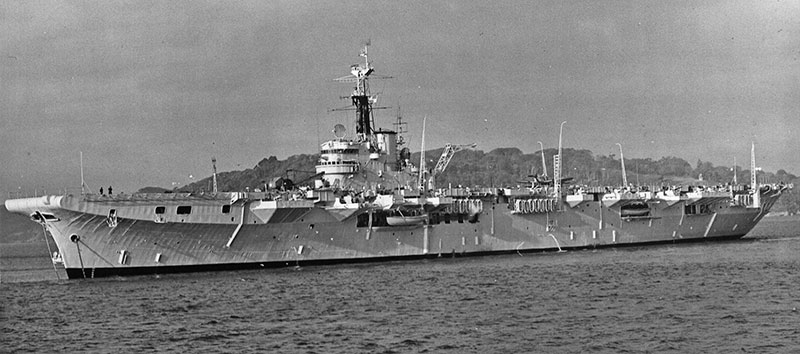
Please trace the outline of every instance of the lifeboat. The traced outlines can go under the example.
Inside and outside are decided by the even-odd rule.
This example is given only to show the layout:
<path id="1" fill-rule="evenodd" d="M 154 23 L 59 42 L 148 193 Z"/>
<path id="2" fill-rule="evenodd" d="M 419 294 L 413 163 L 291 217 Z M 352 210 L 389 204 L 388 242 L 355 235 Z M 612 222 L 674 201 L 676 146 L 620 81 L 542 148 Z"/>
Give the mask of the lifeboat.
<path id="1" fill-rule="evenodd" d="M 624 205 L 620 208 L 620 213 L 622 217 L 638 217 L 649 216 L 650 212 L 649 205 L 645 202 L 641 201 L 633 202 L 628 204 Z"/>
<path id="2" fill-rule="evenodd" d="M 387 216 L 386 219 L 387 224 L 391 226 L 402 226 L 419 225 L 424 223 L 427 218 L 427 215 L 406 216 L 400 215 L 395 215 L 391 216 Z"/>
<path id="3" fill-rule="evenodd" d="M 420 209 L 404 208 L 397 208 L 390 211 L 390 212 L 386 217 L 386 223 L 390 226 L 411 226 L 424 224 L 429 216 Z"/>

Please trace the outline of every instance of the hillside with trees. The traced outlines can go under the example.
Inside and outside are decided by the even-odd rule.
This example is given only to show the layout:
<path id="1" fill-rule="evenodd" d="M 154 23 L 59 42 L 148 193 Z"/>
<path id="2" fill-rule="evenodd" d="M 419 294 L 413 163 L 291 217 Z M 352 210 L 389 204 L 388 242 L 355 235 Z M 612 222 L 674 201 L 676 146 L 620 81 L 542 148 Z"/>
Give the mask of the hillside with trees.
<path id="1" fill-rule="evenodd" d="M 528 175 L 541 175 L 545 173 L 542 164 L 541 152 L 526 154 L 516 148 L 499 148 L 486 152 L 479 150 L 463 150 L 456 153 L 445 171 L 436 178 L 437 186 L 504 187 L 525 185 Z M 734 169 L 730 166 L 718 166 L 699 160 L 693 165 L 681 158 L 669 156 L 656 160 L 649 158 L 625 158 L 627 177 L 629 184 L 656 187 L 678 185 L 722 185 L 732 183 L 734 179 Z M 218 191 L 229 191 L 262 190 L 271 182 L 280 177 L 299 182 L 313 176 L 318 155 L 292 155 L 284 161 L 273 156 L 264 159 L 251 169 L 218 173 Z M 614 155 L 594 155 L 591 151 L 566 148 L 563 152 L 563 177 L 574 177 L 573 184 L 596 186 L 617 186 L 623 183 L 620 159 Z M 758 178 L 761 183 L 793 183 L 800 189 L 800 178 L 782 169 L 775 172 L 758 171 Z M 780 199 L 772 211 L 800 212 L 800 192 L 794 189 Z M 210 191 L 212 187 L 211 176 L 180 188 L 174 191 Z M 558 153 L 556 149 L 544 149 L 548 176 L 553 176 L 553 156 Z M 430 169 L 435 165 L 443 149 L 426 151 L 426 165 Z M 749 184 L 750 171 L 737 166 L 735 170 L 739 184 Z M 411 158 L 414 165 L 419 163 L 419 153 L 414 153 Z"/>

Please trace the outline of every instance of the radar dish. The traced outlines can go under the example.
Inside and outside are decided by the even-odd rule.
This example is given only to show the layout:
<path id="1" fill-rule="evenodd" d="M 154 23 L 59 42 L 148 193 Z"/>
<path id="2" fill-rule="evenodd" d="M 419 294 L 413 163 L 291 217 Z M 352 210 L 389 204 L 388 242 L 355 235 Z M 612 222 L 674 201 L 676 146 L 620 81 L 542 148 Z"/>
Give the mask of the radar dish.
<path id="1" fill-rule="evenodd" d="M 346 135 L 346 129 L 344 125 L 340 124 L 336 124 L 334 127 L 333 132 L 335 137 L 340 139 L 345 137 Z"/>

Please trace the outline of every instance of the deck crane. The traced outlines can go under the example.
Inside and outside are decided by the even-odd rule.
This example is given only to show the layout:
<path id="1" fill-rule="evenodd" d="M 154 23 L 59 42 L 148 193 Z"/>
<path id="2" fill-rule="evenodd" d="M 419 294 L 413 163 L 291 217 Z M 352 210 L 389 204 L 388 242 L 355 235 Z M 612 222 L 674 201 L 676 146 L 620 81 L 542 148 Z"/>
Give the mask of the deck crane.
<path id="1" fill-rule="evenodd" d="M 474 148 L 478 145 L 474 143 L 470 144 L 462 144 L 458 145 L 457 144 L 446 144 L 442 153 L 435 167 L 431 173 L 429 180 L 429 189 L 432 189 L 436 186 L 434 181 L 436 176 L 444 172 L 450 161 L 456 152 L 466 149 L 470 148 Z"/>

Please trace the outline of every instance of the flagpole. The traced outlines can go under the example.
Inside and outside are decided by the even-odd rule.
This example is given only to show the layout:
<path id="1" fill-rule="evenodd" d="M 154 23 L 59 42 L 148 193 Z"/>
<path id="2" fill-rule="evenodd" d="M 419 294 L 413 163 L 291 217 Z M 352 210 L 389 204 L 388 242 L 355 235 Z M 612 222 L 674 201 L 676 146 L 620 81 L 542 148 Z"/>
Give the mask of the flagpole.
<path id="1" fill-rule="evenodd" d="M 80 164 L 81 184 L 81 195 L 85 195 L 85 182 L 84 178 L 83 159 L 83 155 L 81 150 L 80 152 Z"/>

